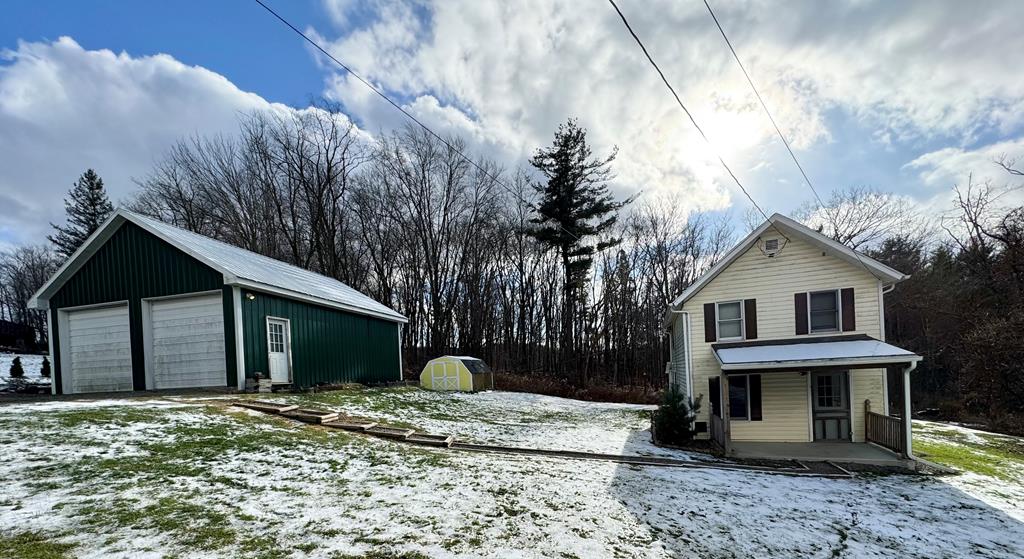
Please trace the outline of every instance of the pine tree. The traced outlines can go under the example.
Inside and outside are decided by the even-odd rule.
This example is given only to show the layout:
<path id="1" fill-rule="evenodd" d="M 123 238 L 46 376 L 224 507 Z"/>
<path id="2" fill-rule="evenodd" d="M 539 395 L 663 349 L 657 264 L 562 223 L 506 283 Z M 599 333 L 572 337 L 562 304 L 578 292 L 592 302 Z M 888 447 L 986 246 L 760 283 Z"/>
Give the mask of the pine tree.
<path id="1" fill-rule="evenodd" d="M 607 182 L 613 178 L 610 167 L 617 153 L 616 149 L 605 159 L 593 158 L 591 149 L 586 140 L 586 130 L 578 126 L 576 119 L 571 119 L 559 126 L 550 147 L 538 149 L 530 160 L 531 165 L 544 175 L 546 182 L 533 185 L 541 197 L 536 217 L 530 220 L 536 225 L 529 233 L 547 246 L 558 250 L 564 274 L 561 344 L 563 371 L 574 358 L 576 343 L 575 329 L 582 289 L 585 284 L 596 253 L 620 243 L 622 239 L 606 238 L 594 243 L 588 240 L 599 237 L 613 227 L 617 220 L 618 210 L 633 200 L 616 201 L 609 192 Z"/>
<path id="2" fill-rule="evenodd" d="M 49 360 L 47 356 L 44 356 L 42 362 L 40 374 L 42 378 L 51 378 L 51 365 Z"/>
<path id="3" fill-rule="evenodd" d="M 113 211 L 113 207 L 107 196 L 102 180 L 91 168 L 79 177 L 69 193 L 69 198 L 64 198 L 67 217 L 67 224 L 63 226 L 50 223 L 57 233 L 47 237 L 56 247 L 56 251 L 66 258 L 73 254 L 95 230 L 102 224 Z"/>
<path id="4" fill-rule="evenodd" d="M 24 371 L 21 362 L 20 356 L 14 358 L 9 369 L 9 378 L 20 378 L 24 377 Z"/>

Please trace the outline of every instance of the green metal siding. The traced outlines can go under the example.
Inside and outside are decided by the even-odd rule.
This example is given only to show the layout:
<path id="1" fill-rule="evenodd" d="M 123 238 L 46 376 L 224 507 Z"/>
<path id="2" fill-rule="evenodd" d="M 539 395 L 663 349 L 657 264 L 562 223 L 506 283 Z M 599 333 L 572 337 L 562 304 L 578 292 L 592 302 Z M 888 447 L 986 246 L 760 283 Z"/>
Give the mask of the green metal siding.
<path id="1" fill-rule="evenodd" d="M 53 331 L 55 380 L 60 393 L 60 357 L 56 309 L 128 300 L 132 350 L 133 383 L 136 390 L 145 390 L 145 363 L 142 330 L 141 299 L 215 290 L 223 290 L 227 373 L 229 385 L 234 386 L 236 377 L 233 323 L 233 307 L 230 288 L 224 286 L 221 274 L 132 223 L 126 221 L 107 241 L 59 290 L 50 300 Z"/>
<path id="2" fill-rule="evenodd" d="M 373 383 L 397 381 L 401 379 L 399 360 L 399 324 L 375 318 L 328 308 L 250 290 L 242 290 L 255 296 L 251 301 L 243 295 L 242 304 L 245 370 L 247 378 L 257 373 L 269 374 L 266 323 L 267 316 L 290 320 L 293 384 L 300 387 L 308 387 L 323 383 Z"/>

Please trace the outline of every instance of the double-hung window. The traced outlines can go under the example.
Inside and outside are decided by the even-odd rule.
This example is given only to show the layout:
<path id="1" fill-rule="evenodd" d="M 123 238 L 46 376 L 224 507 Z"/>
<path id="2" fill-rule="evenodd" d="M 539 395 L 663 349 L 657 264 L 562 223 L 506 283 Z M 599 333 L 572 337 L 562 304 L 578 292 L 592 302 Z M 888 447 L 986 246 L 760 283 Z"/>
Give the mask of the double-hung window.
<path id="1" fill-rule="evenodd" d="M 717 314 L 717 340 L 736 340 L 744 338 L 743 325 L 743 305 L 741 301 L 717 303 L 716 316 Z"/>
<path id="2" fill-rule="evenodd" d="M 839 291 L 834 290 L 813 292 L 809 296 L 809 320 L 811 333 L 840 331 Z"/>

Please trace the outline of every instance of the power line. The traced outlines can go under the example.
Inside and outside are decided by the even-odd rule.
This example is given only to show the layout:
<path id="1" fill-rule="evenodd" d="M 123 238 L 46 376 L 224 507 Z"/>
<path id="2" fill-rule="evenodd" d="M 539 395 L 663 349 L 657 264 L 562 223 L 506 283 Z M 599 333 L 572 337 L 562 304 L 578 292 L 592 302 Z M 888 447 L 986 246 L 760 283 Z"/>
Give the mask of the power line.
<path id="1" fill-rule="evenodd" d="M 435 132 L 379 89 L 331 54 L 315 41 L 271 8 L 261 0 L 253 0 L 259 5 L 325 56 L 334 62 L 392 106 L 481 172 L 516 198 L 522 203 L 544 217 L 553 218 L 546 216 L 535 206 L 524 199 L 498 177 L 487 170 L 457 148 L 447 140 Z M 556 221 L 559 228 L 577 241 L 582 239 Z"/>
<path id="2" fill-rule="evenodd" d="M 819 208 L 823 208 L 824 204 L 822 200 L 802 166 L 795 155 L 789 143 L 780 128 L 776 122 L 742 62 L 714 12 L 709 4 L 708 0 L 704 0 L 705 5 L 738 65 L 776 131 L 807 184 L 810 188 L 819 204 Z"/>
<path id="3" fill-rule="evenodd" d="M 710 5 L 708 0 L 703 0 L 706 7 L 747 81 L 786 148 L 793 161 L 803 177 L 818 203 L 818 207 L 821 212 L 826 212 L 825 205 L 796 156 L 755 85 Z M 877 277 L 862 259 L 858 250 L 851 248 L 858 262 L 873 276 Z"/>
<path id="4" fill-rule="evenodd" d="M 770 221 L 769 217 L 756 202 L 731 169 L 720 154 L 715 150 L 713 145 L 694 117 L 685 105 L 658 65 L 654 60 L 641 40 L 632 28 L 627 19 L 614 0 L 608 0 L 617 13 L 625 26 L 643 52 L 647 59 L 657 72 L 663 82 L 706 143 L 711 147 L 722 166 L 747 198 L 763 217 L 766 221 Z M 789 241 L 788 237 L 775 226 L 776 231 Z"/>

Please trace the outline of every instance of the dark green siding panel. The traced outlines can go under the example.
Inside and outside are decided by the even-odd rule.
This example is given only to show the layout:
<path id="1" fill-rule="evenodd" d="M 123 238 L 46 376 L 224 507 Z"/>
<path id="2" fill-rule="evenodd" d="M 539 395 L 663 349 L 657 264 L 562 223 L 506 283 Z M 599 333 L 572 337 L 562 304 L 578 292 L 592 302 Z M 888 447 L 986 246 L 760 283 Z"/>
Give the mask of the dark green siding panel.
<path id="1" fill-rule="evenodd" d="M 231 286 L 224 285 L 223 288 L 223 311 L 225 343 L 225 350 L 226 354 L 225 358 L 227 385 L 237 387 L 237 369 L 236 346 L 236 338 L 234 330 L 234 315 L 233 290 Z"/>
<path id="2" fill-rule="evenodd" d="M 128 300 L 129 304 L 134 389 L 145 390 L 145 371 L 142 332 L 141 299 L 223 289 L 223 275 L 130 222 L 125 222 L 105 243 L 61 288 L 50 300 L 50 308 L 54 309 Z M 59 336 L 59 331 L 54 337 L 55 381 L 60 385 Z M 56 311 L 52 311 L 52 326 L 57 329 Z M 235 336 L 228 336 L 227 343 L 233 344 Z M 230 315 L 225 311 L 225 325 Z M 229 380 L 233 374 L 229 368 Z"/>
<path id="3" fill-rule="evenodd" d="M 266 319 L 271 316 L 290 320 L 293 384 L 302 387 L 308 387 L 323 383 L 379 383 L 401 380 L 398 350 L 400 326 L 396 323 L 310 304 L 259 292 L 246 291 L 256 297 L 251 300 L 243 296 L 242 305 L 245 365 L 246 375 L 250 377 L 257 373 L 268 374 Z"/>

